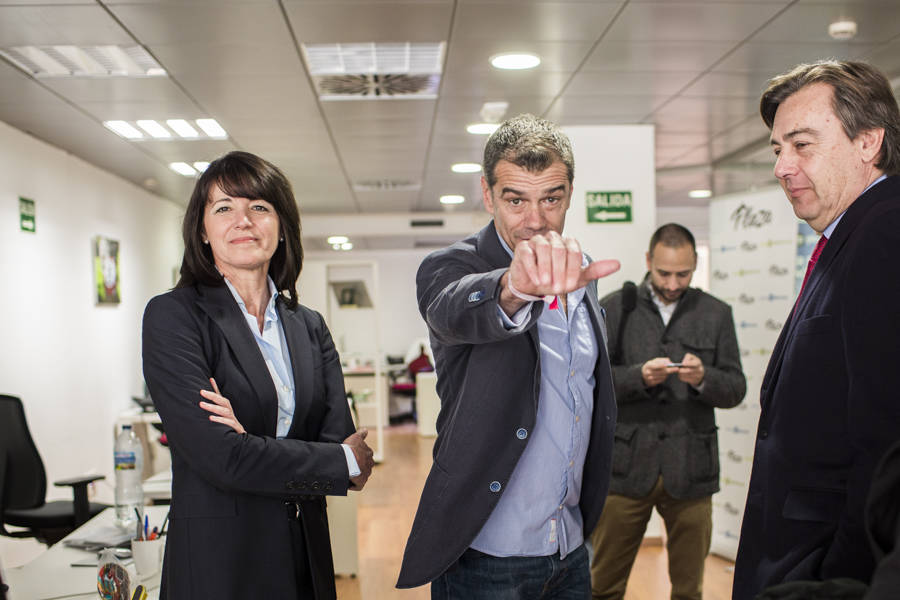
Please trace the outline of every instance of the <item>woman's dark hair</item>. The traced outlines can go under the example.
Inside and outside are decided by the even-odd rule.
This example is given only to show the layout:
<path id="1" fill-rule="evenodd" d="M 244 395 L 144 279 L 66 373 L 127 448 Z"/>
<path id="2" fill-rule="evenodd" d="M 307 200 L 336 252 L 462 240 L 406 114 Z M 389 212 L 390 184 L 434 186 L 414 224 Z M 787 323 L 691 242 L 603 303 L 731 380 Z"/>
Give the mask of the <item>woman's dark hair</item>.
<path id="1" fill-rule="evenodd" d="M 270 261 L 268 272 L 279 292 L 291 309 L 297 305 L 296 283 L 302 268 L 303 254 L 299 213 L 290 183 L 280 169 L 256 155 L 240 151 L 233 151 L 212 162 L 197 181 L 185 213 L 182 230 L 184 245 L 184 253 L 177 288 L 192 286 L 198 283 L 215 286 L 223 285 L 223 277 L 216 268 L 210 246 L 203 243 L 203 218 L 212 188 L 215 184 L 228 195 L 256 200 L 264 200 L 272 204 L 279 218 L 280 236 L 284 241 L 280 243 Z"/>

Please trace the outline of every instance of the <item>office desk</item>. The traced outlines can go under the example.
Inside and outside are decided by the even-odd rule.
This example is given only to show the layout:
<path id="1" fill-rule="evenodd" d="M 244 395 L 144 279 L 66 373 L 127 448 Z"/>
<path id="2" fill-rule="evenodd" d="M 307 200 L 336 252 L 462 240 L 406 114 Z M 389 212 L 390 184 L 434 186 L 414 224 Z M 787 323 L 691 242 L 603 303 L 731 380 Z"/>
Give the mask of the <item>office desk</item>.
<path id="1" fill-rule="evenodd" d="M 90 557 L 95 554 L 64 546 L 63 542 L 59 542 L 32 561 L 20 567 L 5 569 L 4 574 L 7 579 L 9 600 L 57 600 L 94 599 L 100 598 L 97 591 L 97 567 L 72 567 L 71 563 Z M 83 537 L 99 527 L 112 525 L 114 518 L 114 508 L 108 508 L 69 535 L 65 539 Z M 147 506 L 145 512 L 153 523 L 161 523 L 168 510 L 168 506 Z M 148 590 L 148 599 L 157 600 L 161 574 L 157 575 L 149 581 L 140 581 Z M 132 563 L 128 561 L 126 567 L 131 577 L 133 588 L 138 580 Z"/>

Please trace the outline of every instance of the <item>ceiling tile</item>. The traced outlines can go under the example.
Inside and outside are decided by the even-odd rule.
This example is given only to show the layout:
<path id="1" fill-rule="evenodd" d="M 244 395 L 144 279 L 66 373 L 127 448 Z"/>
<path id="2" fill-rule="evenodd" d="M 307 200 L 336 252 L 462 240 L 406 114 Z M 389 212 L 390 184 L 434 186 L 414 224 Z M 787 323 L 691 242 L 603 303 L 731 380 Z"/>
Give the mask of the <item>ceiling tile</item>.
<path id="1" fill-rule="evenodd" d="M 709 2 L 679 2 L 672 1 L 655 3 L 629 3 L 606 36 L 607 40 L 632 42 L 643 41 L 682 41 L 691 42 L 704 41 L 737 42 L 746 38 L 780 11 L 783 5 L 752 2 L 725 4 Z"/>
<path id="2" fill-rule="evenodd" d="M 620 2 L 597 2 L 589 3 L 558 2 L 554 3 L 518 3 L 512 11 L 508 3 L 494 3 L 462 4 L 458 6 L 453 33 L 455 43 L 472 39 L 511 41 L 527 40 L 548 41 L 594 41 L 599 37 L 619 9 Z"/>
<path id="3" fill-rule="evenodd" d="M 5 47 L 23 45 L 65 45 L 134 44 L 134 40 L 97 4 L 92 3 L 88 5 L 0 6 L 0 44 Z"/>

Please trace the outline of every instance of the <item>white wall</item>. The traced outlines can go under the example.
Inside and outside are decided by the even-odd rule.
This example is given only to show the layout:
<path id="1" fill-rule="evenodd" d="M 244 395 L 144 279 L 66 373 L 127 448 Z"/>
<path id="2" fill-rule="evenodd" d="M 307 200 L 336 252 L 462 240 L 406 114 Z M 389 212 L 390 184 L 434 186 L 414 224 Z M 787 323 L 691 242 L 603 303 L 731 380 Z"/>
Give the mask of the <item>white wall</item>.
<path id="1" fill-rule="evenodd" d="M 647 245 L 656 225 L 654 130 L 653 125 L 622 125 L 618 126 L 576 126 L 562 128 L 572 141 L 575 160 L 574 192 L 566 221 L 565 233 L 578 239 L 583 249 L 596 260 L 610 258 L 618 259 L 623 266 L 619 272 L 598 281 L 598 291 L 601 297 L 619 288 L 625 280 L 640 281 L 646 271 L 645 256 Z M 588 223 L 586 216 L 585 191 L 621 191 L 632 191 L 633 209 L 633 223 Z"/>
<path id="2" fill-rule="evenodd" d="M 142 311 L 148 299 L 172 286 L 172 272 L 181 262 L 180 228 L 181 208 L 0 122 L 0 279 L 4 287 L 0 299 L 0 319 L 3 342 L 0 351 L 0 392 L 22 397 L 29 426 L 47 469 L 50 497 L 68 497 L 71 491 L 52 487 L 52 480 L 90 472 L 106 474 L 108 480 L 97 487 L 98 499 L 112 499 L 112 428 L 116 414 L 133 405 L 129 397 L 143 394 L 140 349 Z M 91 239 L 98 234 L 120 241 L 121 304 L 113 306 L 94 305 Z M 36 201 L 36 233 L 21 232 L 19 225 L 19 195 Z"/>
<path id="3" fill-rule="evenodd" d="M 350 262 L 355 263 L 369 261 L 377 263 L 378 275 L 377 296 L 373 299 L 376 309 L 380 339 L 383 353 L 395 355 L 405 355 L 409 346 L 414 339 L 427 338 L 427 328 L 419 313 L 415 293 L 415 278 L 419 265 L 431 249 L 401 250 L 335 252 L 320 252 L 310 253 L 306 256 L 298 287 L 300 302 L 327 316 L 328 299 L 326 287 L 326 266 Z"/>

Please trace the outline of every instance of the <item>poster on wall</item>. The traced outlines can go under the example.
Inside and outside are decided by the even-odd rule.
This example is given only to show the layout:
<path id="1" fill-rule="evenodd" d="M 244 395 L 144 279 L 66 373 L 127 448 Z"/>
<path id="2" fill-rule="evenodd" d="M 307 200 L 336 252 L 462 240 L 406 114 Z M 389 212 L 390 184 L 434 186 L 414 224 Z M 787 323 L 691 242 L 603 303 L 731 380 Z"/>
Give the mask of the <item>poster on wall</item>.
<path id="1" fill-rule="evenodd" d="M 118 304 L 120 300 L 119 253 L 119 242 L 100 236 L 95 236 L 93 240 L 93 254 L 94 280 L 96 291 L 96 304 L 100 305 L 109 304 Z"/>
<path id="2" fill-rule="evenodd" d="M 718 197 L 710 203 L 710 293 L 731 305 L 741 355 L 742 367 L 747 380 L 747 393 L 740 406 L 727 410 L 716 410 L 720 460 L 720 492 L 713 496 L 713 535 L 711 551 L 731 559 L 735 558 L 748 487 L 760 411 L 759 391 L 769 358 L 795 298 L 794 283 L 797 258 L 797 219 L 782 190 L 775 187 L 769 190 Z"/>

